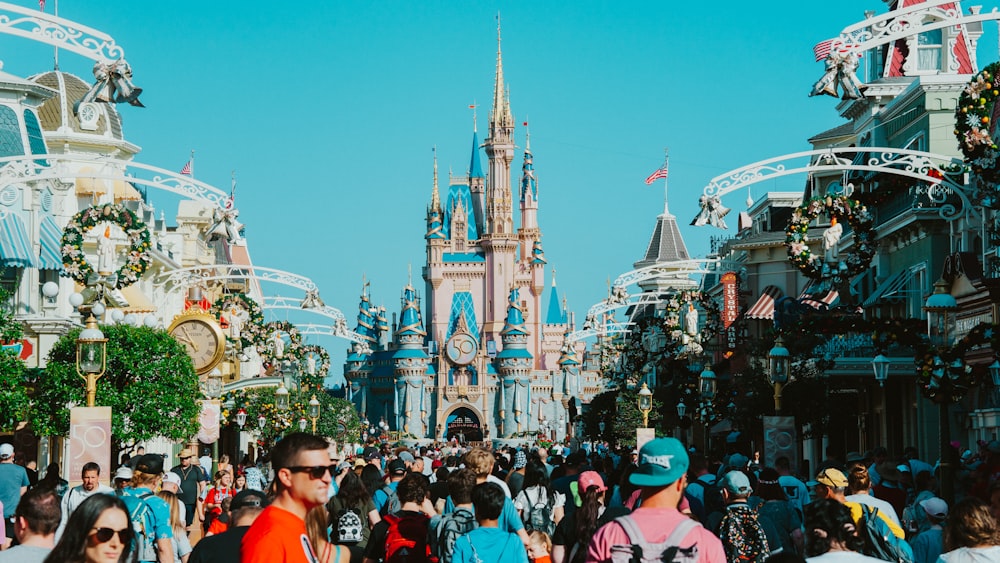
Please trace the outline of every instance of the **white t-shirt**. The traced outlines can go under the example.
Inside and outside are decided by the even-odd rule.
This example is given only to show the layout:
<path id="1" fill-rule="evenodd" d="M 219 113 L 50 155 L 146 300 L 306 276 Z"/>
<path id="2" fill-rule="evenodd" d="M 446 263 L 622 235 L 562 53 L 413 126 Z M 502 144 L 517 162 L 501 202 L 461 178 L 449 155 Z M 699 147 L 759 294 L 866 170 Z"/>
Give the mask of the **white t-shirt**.
<path id="1" fill-rule="evenodd" d="M 968 548 L 964 547 L 942 554 L 938 560 L 938 563 L 995 563 L 1000 561 L 1000 546 L 991 546 L 983 548 Z"/>
<path id="2" fill-rule="evenodd" d="M 494 483 L 500 486 L 503 490 L 507 498 L 511 498 L 512 495 L 508 486 L 505 482 L 494 475 L 491 474 L 487 476 L 486 482 Z"/>
<path id="3" fill-rule="evenodd" d="M 537 485 L 524 490 L 520 491 L 514 502 L 515 508 L 522 513 L 534 503 L 547 499 L 545 489 Z M 553 509 L 564 507 L 566 500 L 566 495 L 557 491 L 553 491 Z"/>
<path id="4" fill-rule="evenodd" d="M 857 552 L 849 551 L 830 551 L 821 555 L 807 558 L 806 561 L 810 563 L 885 563 L 882 560 L 867 556 Z"/>

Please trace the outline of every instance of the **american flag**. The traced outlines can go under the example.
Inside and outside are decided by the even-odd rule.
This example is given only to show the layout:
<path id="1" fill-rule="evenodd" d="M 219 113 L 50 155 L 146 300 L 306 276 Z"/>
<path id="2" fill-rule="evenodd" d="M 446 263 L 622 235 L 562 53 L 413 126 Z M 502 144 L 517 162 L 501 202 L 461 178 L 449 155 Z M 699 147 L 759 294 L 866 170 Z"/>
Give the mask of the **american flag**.
<path id="1" fill-rule="evenodd" d="M 180 172 L 181 175 L 188 175 L 190 176 L 192 172 L 192 162 L 189 160 L 183 167 Z"/>
<path id="2" fill-rule="evenodd" d="M 837 48 L 839 54 L 844 54 L 850 51 L 850 49 L 842 44 L 838 38 L 836 39 L 829 39 L 816 44 L 813 49 L 815 57 L 815 61 L 820 61 L 826 59 L 833 49 L 834 44 L 836 44 L 838 49 Z M 859 52 L 858 56 L 861 56 Z"/>
<path id="3" fill-rule="evenodd" d="M 645 184 L 650 185 L 654 183 L 657 179 L 664 178 L 668 178 L 668 168 L 667 164 L 665 164 L 656 170 L 645 179 Z"/>
<path id="4" fill-rule="evenodd" d="M 45 5 L 45 0 L 39 0 L 39 10 L 44 11 Z"/>

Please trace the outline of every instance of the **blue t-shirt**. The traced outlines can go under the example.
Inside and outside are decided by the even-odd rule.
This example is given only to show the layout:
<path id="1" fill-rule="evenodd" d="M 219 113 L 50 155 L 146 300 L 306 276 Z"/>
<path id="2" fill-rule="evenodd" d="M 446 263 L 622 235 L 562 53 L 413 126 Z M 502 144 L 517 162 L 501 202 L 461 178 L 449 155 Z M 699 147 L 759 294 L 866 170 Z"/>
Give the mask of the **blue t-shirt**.
<path id="1" fill-rule="evenodd" d="M 158 497 L 147 488 L 133 488 L 127 487 L 122 490 L 121 497 L 131 515 L 143 500 L 147 503 L 152 513 L 154 525 L 154 534 L 153 541 L 161 539 L 173 539 L 173 530 L 169 522 L 170 514 L 170 510 L 165 500 Z M 142 499 L 142 495 L 151 495 Z"/>
<path id="2" fill-rule="evenodd" d="M 388 494 L 383 490 L 384 486 L 373 493 L 373 499 L 376 509 L 381 515 L 383 506 L 385 505 L 388 500 Z M 388 486 L 391 490 L 396 491 L 398 486 L 398 481 L 388 483 Z"/>
<path id="3" fill-rule="evenodd" d="M 510 498 L 505 497 L 503 509 L 498 522 L 498 528 L 503 531 L 515 533 L 525 528 L 518 512 Z M 455 511 L 455 506 L 450 496 L 447 496 L 443 514 L 449 514 Z"/>
<path id="4" fill-rule="evenodd" d="M 0 502 L 3 506 L 3 514 L 4 518 L 9 518 L 14 514 L 21 496 L 21 487 L 26 487 L 30 484 L 25 470 L 22 466 L 12 463 L 0 463 Z"/>
<path id="5" fill-rule="evenodd" d="M 452 563 L 528 563 L 527 552 L 520 538 L 514 533 L 510 533 L 497 528 L 477 528 L 458 538 L 455 542 Z"/>

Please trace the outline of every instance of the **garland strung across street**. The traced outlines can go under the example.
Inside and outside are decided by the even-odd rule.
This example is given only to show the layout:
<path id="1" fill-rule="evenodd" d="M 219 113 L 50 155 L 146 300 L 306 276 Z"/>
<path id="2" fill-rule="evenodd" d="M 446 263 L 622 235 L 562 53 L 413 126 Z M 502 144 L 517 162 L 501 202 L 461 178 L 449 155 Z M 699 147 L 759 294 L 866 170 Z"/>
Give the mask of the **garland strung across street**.
<path id="1" fill-rule="evenodd" d="M 995 62 L 988 65 L 972 78 L 960 95 L 956 112 L 956 125 L 954 131 L 965 159 L 975 174 L 988 184 L 997 184 L 1000 180 L 1000 152 L 995 135 L 995 110 L 996 101 L 1000 93 L 1000 85 L 997 74 L 1000 69 L 1000 62 Z"/>
<path id="2" fill-rule="evenodd" d="M 867 270 L 875 254 L 877 246 L 874 240 L 873 217 L 865 205 L 844 195 L 829 195 L 813 198 L 795 210 L 786 229 L 786 242 L 789 260 L 808 278 L 819 281 L 831 280 L 833 286 L 845 284 L 858 274 Z M 821 214 L 825 214 L 831 218 L 831 225 L 823 235 L 824 257 L 816 257 L 809 248 L 809 224 Z M 840 260 L 837 248 L 843 228 L 841 221 L 847 221 L 853 232 L 855 244 L 845 260 Z"/>
<path id="3" fill-rule="evenodd" d="M 976 348 L 983 346 L 989 346 L 994 350 L 1000 349 L 1000 333 L 997 326 L 989 323 L 980 323 L 973 328 L 961 339 L 950 347 L 932 347 L 926 342 L 917 352 L 915 360 L 917 368 L 918 383 L 924 396 L 937 403 L 951 403 L 961 400 L 970 389 L 979 384 L 982 370 L 974 370 L 964 359 L 967 353 Z"/>
<path id="4" fill-rule="evenodd" d="M 261 307 L 256 301 L 244 293 L 240 292 L 221 296 L 212 306 L 211 313 L 220 319 L 225 318 L 231 328 L 236 324 L 242 350 L 252 346 L 259 350 L 264 350 L 268 344 L 267 339 L 268 335 L 264 327 L 264 319 Z M 229 340 L 234 340 L 235 336 L 229 336 Z"/>
<path id="5" fill-rule="evenodd" d="M 111 223 L 121 228 L 130 243 L 125 262 L 113 275 L 109 280 L 114 280 L 114 289 L 121 289 L 135 283 L 145 272 L 153 260 L 150 255 L 150 235 L 147 226 L 130 210 L 119 204 L 105 204 L 100 206 L 93 206 L 79 212 L 72 217 L 63 232 L 61 243 L 62 260 L 65 274 L 83 285 L 89 285 L 95 272 L 94 266 L 88 261 L 82 249 L 85 235 L 100 224 Z M 110 232 L 106 231 L 103 236 L 110 241 Z"/>

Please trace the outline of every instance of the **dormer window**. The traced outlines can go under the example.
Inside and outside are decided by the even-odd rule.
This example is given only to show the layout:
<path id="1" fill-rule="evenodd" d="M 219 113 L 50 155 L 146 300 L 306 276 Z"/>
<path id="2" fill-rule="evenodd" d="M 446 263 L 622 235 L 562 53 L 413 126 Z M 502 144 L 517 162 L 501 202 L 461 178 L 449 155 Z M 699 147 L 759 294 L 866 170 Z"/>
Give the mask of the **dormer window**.
<path id="1" fill-rule="evenodd" d="M 918 34 L 917 40 L 917 62 L 919 71 L 940 71 L 941 67 L 943 41 L 941 29 L 937 29 Z"/>

